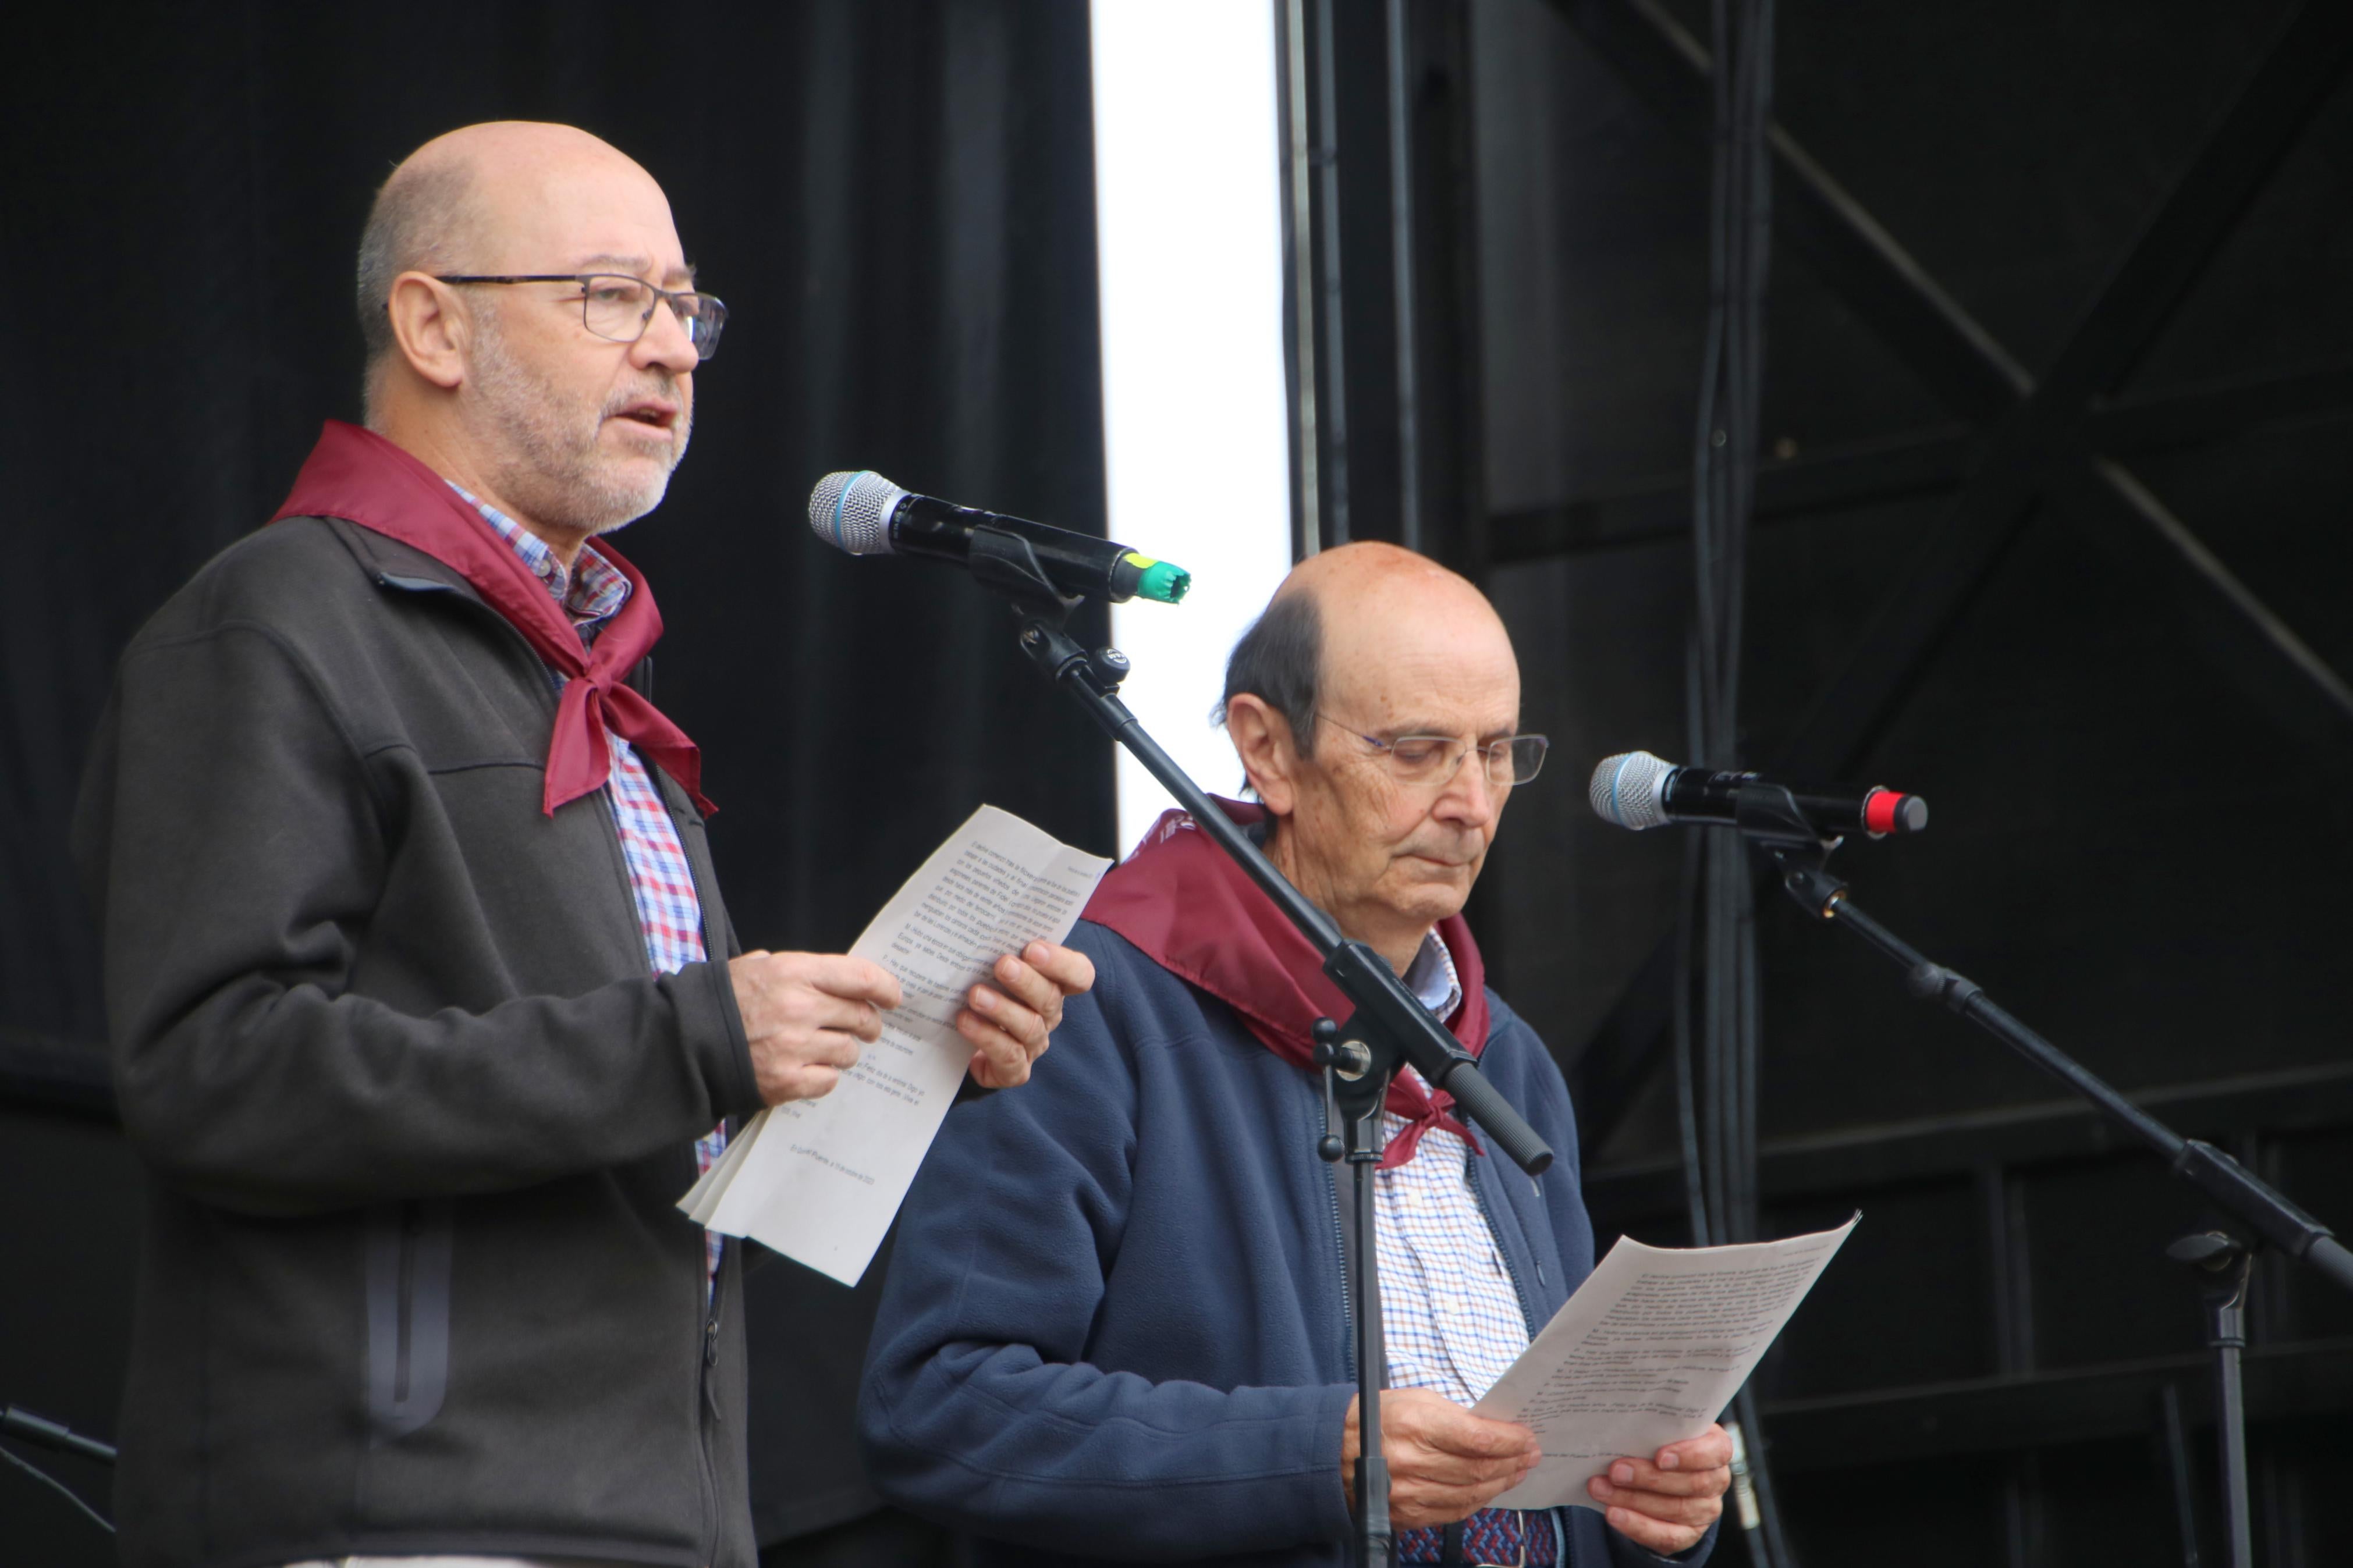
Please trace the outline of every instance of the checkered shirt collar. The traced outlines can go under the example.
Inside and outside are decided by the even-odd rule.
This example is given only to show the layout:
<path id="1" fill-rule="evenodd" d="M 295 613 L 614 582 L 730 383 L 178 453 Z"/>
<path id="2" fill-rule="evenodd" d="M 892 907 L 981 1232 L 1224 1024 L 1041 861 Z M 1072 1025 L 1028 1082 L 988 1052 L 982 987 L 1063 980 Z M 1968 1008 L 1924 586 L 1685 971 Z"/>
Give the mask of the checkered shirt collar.
<path id="1" fill-rule="evenodd" d="M 573 621 L 585 630 L 617 615 L 630 593 L 629 582 L 597 552 L 593 544 L 584 545 L 570 573 L 547 544 L 511 517 L 454 481 L 447 481 L 500 535 L 547 588 Z"/>
<path id="2" fill-rule="evenodd" d="M 1463 999 L 1459 973 L 1446 945 L 1434 929 L 1425 935 L 1424 942 L 1402 977 L 1405 986 L 1432 1013 L 1441 1020 L 1451 1018 Z"/>

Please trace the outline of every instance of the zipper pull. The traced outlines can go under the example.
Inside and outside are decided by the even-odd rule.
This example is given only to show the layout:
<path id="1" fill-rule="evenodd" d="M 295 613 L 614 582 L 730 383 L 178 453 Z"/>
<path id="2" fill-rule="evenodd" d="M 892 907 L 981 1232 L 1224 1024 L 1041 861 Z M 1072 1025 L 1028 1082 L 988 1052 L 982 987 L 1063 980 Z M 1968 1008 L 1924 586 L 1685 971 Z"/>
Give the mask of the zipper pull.
<path id="1" fill-rule="evenodd" d="M 720 1324 L 715 1316 L 706 1321 L 704 1336 L 703 1359 L 706 1366 L 715 1366 L 718 1356 Z"/>

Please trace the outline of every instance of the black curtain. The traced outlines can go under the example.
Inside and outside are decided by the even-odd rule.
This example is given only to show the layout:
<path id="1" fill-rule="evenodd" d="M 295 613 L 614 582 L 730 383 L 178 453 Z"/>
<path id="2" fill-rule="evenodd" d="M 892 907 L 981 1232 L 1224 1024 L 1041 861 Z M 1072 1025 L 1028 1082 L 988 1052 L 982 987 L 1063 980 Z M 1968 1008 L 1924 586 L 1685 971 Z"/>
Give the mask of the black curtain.
<path id="1" fill-rule="evenodd" d="M 746 944 L 839 950 L 936 841 L 985 800 L 1100 853 L 1113 849 L 1109 751 L 1017 658 L 1004 612 L 955 574 L 899 563 L 858 563 L 818 545 L 801 522 L 808 486 L 826 470 L 870 466 L 913 488 L 1100 532 L 1103 509 L 1086 6 L 1079 0 L 818 0 L 772 5 L 482 3 L 385 8 L 233 5 L 41 9 L 15 17 L 0 75 L 7 190 L 0 204 L 0 271 L 13 314 L 0 342 L 0 467 L 9 489 L 0 628 L 0 1046 L 20 1061 L 102 1040 L 95 949 L 63 847 L 79 772 L 117 652 L 140 623 L 204 561 L 270 514 L 326 416 L 356 417 L 360 351 L 351 296 L 352 255 L 374 186 L 421 141 L 480 119 L 541 118 L 583 125 L 638 159 L 667 189 L 690 256 L 732 310 L 725 352 L 701 374 L 698 436 L 663 507 L 623 541 L 659 591 L 670 629 L 657 659 L 659 700 L 704 749 L 720 874 Z M 779 1259 L 754 1274 L 756 1369 L 771 1428 L 755 1433 L 766 1536 L 814 1528 L 867 1508 L 847 1418 L 873 1278 L 856 1296 Z M 37 1405 L 37 1389 L 85 1420 L 111 1407 L 132 1204 L 68 1224 L 76 1182 L 54 1170 L 11 1199 L 0 1235 L 6 1274 L 48 1280 L 39 1308 L 0 1295 L 0 1398 Z M 43 1112 L 20 1096 L 0 1112 L 0 1179 L 50 1145 Z M 52 1510 L 12 1471 L 1 1475 L 0 1512 L 37 1527 Z M 60 1503 L 54 1561 L 100 1560 Z M 70 1157 L 121 1163 L 120 1151 L 78 1136 Z"/>

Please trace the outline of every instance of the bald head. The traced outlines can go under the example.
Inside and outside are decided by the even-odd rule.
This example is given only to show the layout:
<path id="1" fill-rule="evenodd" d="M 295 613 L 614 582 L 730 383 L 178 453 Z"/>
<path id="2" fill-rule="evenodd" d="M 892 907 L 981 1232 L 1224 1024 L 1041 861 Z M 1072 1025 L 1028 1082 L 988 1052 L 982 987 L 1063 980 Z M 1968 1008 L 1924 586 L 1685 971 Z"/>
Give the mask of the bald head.
<path id="1" fill-rule="evenodd" d="M 571 126 L 501 121 L 467 127 L 427 142 L 396 168 L 379 195 L 361 250 L 357 303 L 371 351 L 364 388 L 367 426 L 546 542 L 567 567 L 588 539 L 642 516 L 658 505 L 691 433 L 694 373 L 723 307 L 697 295 L 665 195 L 645 169 L 600 140 Z"/>
<path id="2" fill-rule="evenodd" d="M 1314 755 L 1316 741 L 1314 717 L 1336 670 L 1343 680 L 1379 662 L 1407 626 L 1435 631 L 1446 643 L 1470 642 L 1511 661 L 1509 638 L 1493 607 L 1472 583 L 1426 557 L 1386 542 L 1360 542 L 1324 551 L 1299 564 L 1285 577 L 1266 610 L 1238 643 L 1229 659 L 1221 708 L 1242 691 L 1261 697 L 1285 718 L 1302 754 Z"/>
<path id="3" fill-rule="evenodd" d="M 1268 852 L 1283 874 L 1354 938 L 1367 942 L 1404 974 L 1437 921 L 1460 912 L 1483 863 L 1516 773 L 1519 673 L 1507 634 L 1484 595 L 1460 575 L 1394 545 L 1366 542 L 1324 552 L 1294 569 L 1229 662 L 1224 718 L 1238 755 L 1271 819 Z"/>
<path id="4" fill-rule="evenodd" d="M 396 345 L 386 310 L 395 279 L 406 271 L 497 273 L 517 265 L 530 271 L 554 270 L 554 262 L 502 260 L 523 251 L 554 214 L 579 198 L 583 183 L 605 181 L 651 197 L 668 221 L 668 205 L 649 173 L 613 146 L 573 126 L 529 121 L 493 121 L 460 128 L 426 142 L 397 165 L 375 197 L 362 238 L 357 259 L 355 300 L 371 384 Z"/>

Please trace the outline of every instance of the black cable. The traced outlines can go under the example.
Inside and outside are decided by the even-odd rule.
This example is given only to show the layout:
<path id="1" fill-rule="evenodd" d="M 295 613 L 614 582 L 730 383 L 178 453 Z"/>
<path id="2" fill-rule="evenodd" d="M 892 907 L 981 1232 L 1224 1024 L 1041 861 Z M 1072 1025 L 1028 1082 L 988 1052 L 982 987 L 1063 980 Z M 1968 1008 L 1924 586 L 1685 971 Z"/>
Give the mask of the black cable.
<path id="1" fill-rule="evenodd" d="M 1770 149 L 1775 0 L 1710 0 L 1714 127 L 1710 145 L 1708 313 L 1693 441 L 1694 617 L 1686 664 L 1686 722 L 1694 760 L 1711 769 L 1738 768 L 1743 749 L 1739 718 L 1745 637 L 1745 588 L 1760 442 L 1771 232 Z M 1757 1143 L 1762 1071 L 1760 968 L 1748 847 L 1731 835 L 1707 834 L 1687 853 L 1682 882 L 1672 1024 L 1679 1132 L 1692 1233 L 1697 1245 L 1754 1240 L 1762 1231 Z M 1746 1543 L 1758 1568 L 1795 1568 L 1778 1519 L 1753 1392 L 1745 1387 L 1736 1400 L 1761 1520 Z"/>
<path id="2" fill-rule="evenodd" d="M 1723 406 L 1733 280 L 1723 192 L 1728 173 L 1729 80 L 1720 69 L 1711 76 L 1715 127 L 1710 146 L 1708 311 L 1694 426 L 1692 516 L 1694 595 L 1687 699 L 1694 759 L 1709 767 L 1724 766 L 1722 684 L 1725 653 L 1722 534 L 1727 521 L 1724 459 L 1732 410 Z M 1694 849 L 1682 911 L 1685 944 L 1694 953 L 1681 1002 L 1688 1036 L 1695 1034 L 1694 1123 L 1685 1154 L 1697 1167 L 1691 1201 L 1694 1233 L 1705 1242 L 1725 1240 L 1734 1219 L 1726 1202 L 1727 1124 L 1722 1039 L 1720 860 L 1711 834 Z M 1721 58 L 1729 0 L 1711 0 L 1711 25 Z M 1693 982 L 1699 993 L 1695 1031 L 1689 1026 Z"/>
<path id="3" fill-rule="evenodd" d="M 1706 835 L 1684 835 L 1680 885 L 1671 1022 L 1679 1134 L 1687 1215 L 1692 1242 L 1696 1247 L 1711 1246 L 1713 1234 L 1704 1184 L 1694 1054 L 1692 1003 L 1694 966 L 1694 912 Z M 1696 637 L 1687 637 L 1685 668 L 1686 755 L 1700 756 L 1698 686 L 1700 679 Z"/>
<path id="4" fill-rule="evenodd" d="M 86 1516 L 110 1534 L 115 1533 L 115 1526 L 65 1484 L 5 1447 L 0 1445 L 0 1457 L 60 1493 Z"/>

